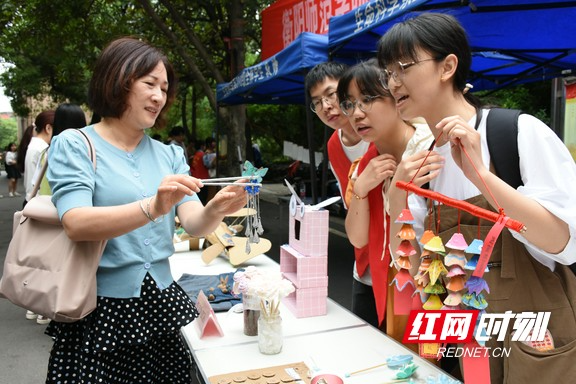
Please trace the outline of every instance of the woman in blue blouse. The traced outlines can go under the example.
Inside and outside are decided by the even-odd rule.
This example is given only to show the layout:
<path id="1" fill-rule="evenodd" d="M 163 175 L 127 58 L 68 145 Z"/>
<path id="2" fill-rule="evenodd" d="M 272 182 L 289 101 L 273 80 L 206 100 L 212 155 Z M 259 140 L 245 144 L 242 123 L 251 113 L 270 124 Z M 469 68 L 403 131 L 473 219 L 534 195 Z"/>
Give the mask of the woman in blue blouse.
<path id="1" fill-rule="evenodd" d="M 147 136 L 144 130 L 153 126 L 163 127 L 164 115 L 173 101 L 177 90 L 174 70 L 163 53 L 145 42 L 132 38 L 121 38 L 112 42 L 104 49 L 95 65 L 88 93 L 88 103 L 94 112 L 101 116 L 101 122 L 82 129 L 93 141 L 97 156 L 95 172 L 82 137 L 71 130 L 64 131 L 53 140 L 49 153 L 48 179 L 53 193 L 53 199 L 67 234 L 74 240 L 108 240 L 98 271 L 98 305 L 95 311 L 84 319 L 75 323 L 51 322 L 46 331 L 55 341 L 48 368 L 47 383 L 145 383 L 190 383 L 190 357 L 180 336 L 180 328 L 194 319 L 198 314 L 193 304 L 181 288 L 172 279 L 168 259 L 174 251 L 172 240 L 176 214 L 187 233 L 198 236 L 212 232 L 225 215 L 236 211 L 245 205 L 246 193 L 241 186 L 230 186 L 223 189 L 204 207 L 195 194 L 203 187 L 201 181 L 188 175 L 186 160 L 180 147 L 163 144 Z"/>

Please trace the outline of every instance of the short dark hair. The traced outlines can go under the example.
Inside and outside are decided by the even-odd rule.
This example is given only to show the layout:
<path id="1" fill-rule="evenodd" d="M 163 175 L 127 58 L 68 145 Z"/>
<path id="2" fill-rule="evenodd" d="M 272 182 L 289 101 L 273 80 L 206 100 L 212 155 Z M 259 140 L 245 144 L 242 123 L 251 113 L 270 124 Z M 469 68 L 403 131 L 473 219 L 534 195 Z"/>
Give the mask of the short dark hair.
<path id="1" fill-rule="evenodd" d="M 321 63 L 312 68 L 308 73 L 305 78 L 305 88 L 307 95 L 310 95 L 310 91 L 313 87 L 322 82 L 327 78 L 330 78 L 335 80 L 339 80 L 345 71 L 348 67 L 346 64 L 335 62 L 330 61 Z"/>
<path id="2" fill-rule="evenodd" d="M 471 50 L 466 32 L 456 18 L 448 14 L 425 12 L 404 21 L 395 24 L 379 39 L 377 57 L 381 67 L 385 68 L 388 64 L 402 60 L 418 60 L 417 52 L 419 48 L 427 52 L 437 60 L 443 59 L 450 54 L 456 55 L 458 59 L 458 66 L 454 78 L 454 89 L 461 91 L 465 88 L 471 65 L 472 59 Z"/>
<path id="3" fill-rule="evenodd" d="M 172 136 L 174 136 L 185 135 L 185 131 L 183 127 L 181 126 L 174 126 L 170 131 L 169 135 Z"/>
<path id="4" fill-rule="evenodd" d="M 172 66 L 165 55 L 158 49 L 139 39 L 132 37 L 123 37 L 113 41 L 106 46 L 95 63 L 92 77 L 90 81 L 88 93 L 88 104 L 95 113 L 104 118 L 109 117 L 120 118 L 128 107 L 128 96 L 133 82 L 150 73 L 161 61 L 166 68 L 168 83 L 167 100 L 156 122 L 156 126 L 164 127 L 166 122 L 165 115 L 175 98 L 177 89 L 177 80 Z"/>
<path id="5" fill-rule="evenodd" d="M 355 81 L 362 94 L 370 96 L 380 96 L 391 97 L 390 92 L 385 89 L 380 81 L 382 73 L 382 71 L 376 59 L 374 58 L 357 64 L 347 69 L 339 81 L 337 89 L 338 98 L 341 102 L 348 98 L 348 90 L 351 82 Z"/>

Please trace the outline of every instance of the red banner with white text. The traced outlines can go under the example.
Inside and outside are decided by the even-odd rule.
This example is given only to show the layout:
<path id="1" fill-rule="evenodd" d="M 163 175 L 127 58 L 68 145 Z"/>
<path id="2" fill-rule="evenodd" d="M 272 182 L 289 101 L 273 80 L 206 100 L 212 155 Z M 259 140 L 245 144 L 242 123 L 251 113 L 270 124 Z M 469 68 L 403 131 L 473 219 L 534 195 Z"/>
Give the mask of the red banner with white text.
<path id="1" fill-rule="evenodd" d="M 275 54 L 283 49 L 288 45 L 302 32 L 310 32 L 320 34 L 324 34 L 328 32 L 329 21 L 330 17 L 344 14 L 361 5 L 368 2 L 370 0 L 278 0 L 270 6 L 262 11 L 262 59 L 265 59 Z"/>

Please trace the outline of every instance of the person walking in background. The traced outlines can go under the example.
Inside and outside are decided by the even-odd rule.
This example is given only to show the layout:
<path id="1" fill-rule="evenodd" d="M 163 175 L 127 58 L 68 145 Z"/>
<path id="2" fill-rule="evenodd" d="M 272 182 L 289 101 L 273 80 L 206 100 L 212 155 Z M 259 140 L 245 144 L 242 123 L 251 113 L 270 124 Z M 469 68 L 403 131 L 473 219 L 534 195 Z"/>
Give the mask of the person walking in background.
<path id="1" fill-rule="evenodd" d="M 190 162 L 190 172 L 193 177 L 200 179 L 206 179 L 210 178 L 208 170 L 204 164 L 203 159 L 205 152 L 204 153 L 205 145 L 205 140 L 199 141 L 200 145 L 196 150 Z M 203 204 L 207 204 L 208 190 L 206 186 L 198 192 L 198 196 Z"/>
<path id="2" fill-rule="evenodd" d="M 16 143 L 11 143 L 6 147 L 5 162 L 5 167 L 7 175 L 8 181 L 8 196 L 11 197 L 21 196 L 21 194 L 17 192 L 17 187 L 18 181 L 21 177 L 21 173 L 18 169 L 17 162 L 17 156 L 18 156 Z"/>
<path id="3" fill-rule="evenodd" d="M 38 114 L 35 120 L 34 127 L 35 135 L 31 138 L 28 146 L 23 149 L 24 161 L 24 183 L 26 194 L 24 204 L 32 198 L 30 195 L 33 189 L 34 177 L 41 157 L 43 153 L 48 147 L 52 138 L 55 110 L 47 110 Z"/>
<path id="4" fill-rule="evenodd" d="M 343 114 L 347 116 L 353 129 L 364 141 L 373 143 L 352 171 L 346 194 L 348 209 L 345 225 L 347 234 L 351 243 L 358 248 L 368 247 L 369 256 L 368 260 L 377 310 L 379 327 L 398 342 L 402 341 L 408 317 L 406 313 L 395 313 L 394 290 L 390 285 L 393 280 L 397 270 L 390 266 L 391 256 L 389 251 L 390 231 L 390 218 L 386 211 L 387 201 L 386 197 L 391 179 L 398 163 L 404 157 L 428 148 L 434 139 L 426 124 L 413 124 L 402 119 L 397 112 L 394 100 L 389 92 L 381 86 L 380 79 L 383 74 L 375 58 L 353 66 L 344 73 L 338 84 L 338 97 Z M 407 346 L 418 348 L 416 343 Z"/>
<path id="5" fill-rule="evenodd" d="M 350 169 L 353 162 L 368 151 L 369 143 L 361 140 L 350 124 L 349 120 L 340 110 L 337 91 L 338 83 L 347 68 L 344 64 L 333 62 L 325 62 L 317 65 L 308 72 L 305 79 L 305 89 L 311 101 L 310 108 L 324 124 L 334 130 L 327 145 L 329 165 L 338 182 L 338 188 L 343 199 L 345 208 L 347 208 L 344 196 L 347 188 Z M 355 263 L 353 269 L 352 306 L 352 312 L 373 326 L 378 327 L 378 320 L 368 262 L 368 249 L 355 248 Z"/>
<path id="6" fill-rule="evenodd" d="M 523 185 L 514 188 L 493 172 L 495 154 L 491 153 L 488 146 L 487 117 L 497 111 L 484 108 L 476 97 L 469 92 L 470 86 L 466 82 L 470 74 L 472 55 L 466 32 L 454 16 L 438 13 L 423 13 L 392 26 L 378 42 L 378 60 L 385 73 L 383 83 L 393 96 L 400 115 L 405 119 L 421 116 L 427 121 L 436 139 L 435 150 L 431 153 L 424 151 L 404 159 L 398 164 L 389 194 L 391 219 L 395 219 L 408 204 L 414 218 L 418 240 L 426 223 L 432 222 L 445 245 L 454 232 L 462 233 L 468 243 L 477 238 L 483 239 L 495 225 L 451 206 L 429 202 L 424 198 L 412 194 L 407 201 L 407 192 L 396 188 L 396 181 L 411 182 L 417 186 L 429 183 L 430 190 L 457 200 L 465 200 L 476 206 L 493 211 L 503 210 L 508 216 L 524 224 L 526 230 L 521 233 L 505 228 L 490 246 L 494 246 L 490 259 L 490 270 L 482 275 L 490 290 L 481 289 L 486 301 L 469 300 L 469 304 L 481 305 L 489 314 L 546 312 L 550 314 L 548 328 L 554 349 L 546 351 L 538 350 L 539 345 L 511 340 L 512 327 L 502 329 L 498 337 L 493 334 L 485 344 L 489 349 L 509 347 L 509 353 L 486 356 L 482 350 L 470 350 L 476 357 L 489 359 L 490 371 L 468 370 L 464 359 L 464 381 L 500 383 L 532 383 L 539 377 L 550 383 L 571 381 L 576 375 L 574 360 L 576 356 L 576 277 L 568 266 L 576 261 L 576 166 L 567 148 L 554 132 L 540 120 L 528 114 L 520 114 L 517 120 L 517 137 L 510 145 L 517 146 L 519 171 Z M 392 223 L 391 233 L 398 233 L 401 223 Z M 396 249 L 400 239 L 392 237 L 390 249 Z"/>
<path id="7" fill-rule="evenodd" d="M 105 47 L 95 63 L 88 91 L 88 104 L 101 118 L 100 122 L 82 129 L 93 141 L 98 160 L 95 171 L 87 152 L 86 145 L 80 136 L 68 129 L 55 137 L 50 149 L 47 175 L 53 193 L 52 198 L 68 236 L 74 240 L 108 240 L 97 273 L 97 307 L 89 316 L 74 323 L 51 322 L 45 332 L 55 340 L 48 364 L 46 383 L 158 383 L 187 384 L 191 382 L 191 359 L 179 330 L 199 316 L 195 306 L 180 286 L 173 280 L 168 259 L 174 252 L 173 239 L 176 214 L 184 230 L 193 236 L 202 236 L 212 232 L 227 215 L 243 207 L 246 202 L 246 192 L 242 186 L 228 186 L 221 189 L 204 207 L 196 195 L 204 185 L 190 174 L 182 148 L 175 145 L 165 145 L 149 137 L 145 130 L 152 127 L 164 128 L 166 115 L 175 98 L 178 87 L 173 68 L 162 52 L 140 39 L 126 37 L 114 40 Z"/>
<path id="8" fill-rule="evenodd" d="M 186 160 L 188 163 L 188 153 L 187 146 L 185 142 L 186 137 L 184 128 L 181 126 L 176 126 L 171 129 L 169 135 L 171 138 L 170 144 L 176 145 L 182 148 L 183 149 Z"/>

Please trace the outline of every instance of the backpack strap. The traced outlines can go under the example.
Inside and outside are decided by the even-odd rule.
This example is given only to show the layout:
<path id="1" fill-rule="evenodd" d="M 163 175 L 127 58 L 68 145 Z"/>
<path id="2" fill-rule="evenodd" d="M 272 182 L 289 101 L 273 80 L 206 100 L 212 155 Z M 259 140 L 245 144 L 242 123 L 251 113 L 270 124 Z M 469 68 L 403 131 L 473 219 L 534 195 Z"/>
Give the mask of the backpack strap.
<path id="1" fill-rule="evenodd" d="M 519 156 L 517 141 L 518 131 L 518 118 L 522 111 L 513 109 L 491 108 L 487 118 L 486 126 L 487 136 L 487 143 L 492 162 L 497 175 L 508 184 L 516 189 L 523 184 L 520 173 Z"/>

